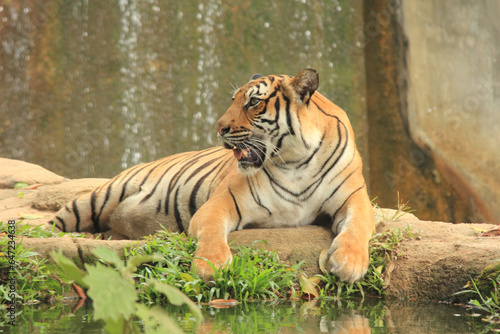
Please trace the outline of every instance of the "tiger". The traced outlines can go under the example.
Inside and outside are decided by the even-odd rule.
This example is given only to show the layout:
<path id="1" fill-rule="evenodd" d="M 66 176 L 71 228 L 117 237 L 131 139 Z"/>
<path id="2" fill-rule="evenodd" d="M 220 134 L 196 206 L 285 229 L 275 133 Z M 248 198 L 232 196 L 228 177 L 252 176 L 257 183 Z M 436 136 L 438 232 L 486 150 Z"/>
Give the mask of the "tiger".
<path id="1" fill-rule="evenodd" d="M 227 239 L 229 233 L 247 227 L 262 228 L 293 227 L 321 223 L 331 228 L 335 236 L 327 252 L 326 269 L 343 281 L 352 283 L 365 277 L 369 263 L 369 241 L 374 231 L 374 216 L 362 170 L 362 161 L 356 146 L 353 130 L 345 112 L 318 92 L 319 76 L 316 70 L 307 68 L 294 76 L 253 74 L 249 82 L 235 92 L 230 107 L 214 126 L 223 145 L 199 151 L 181 153 L 129 168 L 93 191 L 70 202 L 58 212 L 50 223 L 65 232 L 73 231 L 106 234 L 115 239 L 137 239 L 154 233 L 163 226 L 173 232 L 186 232 L 197 239 L 197 247 L 192 264 L 194 270 L 206 282 L 213 277 L 214 269 L 228 265 L 233 258 Z"/>

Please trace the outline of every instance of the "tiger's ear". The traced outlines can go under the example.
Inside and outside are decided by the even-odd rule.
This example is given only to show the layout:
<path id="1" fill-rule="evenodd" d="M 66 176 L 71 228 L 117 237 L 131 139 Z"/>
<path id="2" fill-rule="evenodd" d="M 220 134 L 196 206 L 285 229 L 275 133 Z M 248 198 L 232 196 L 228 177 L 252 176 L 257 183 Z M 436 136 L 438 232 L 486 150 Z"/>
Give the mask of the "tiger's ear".
<path id="1" fill-rule="evenodd" d="M 316 70 L 307 68 L 301 71 L 294 77 L 293 77 L 291 81 L 291 85 L 295 91 L 297 100 L 300 100 L 301 103 L 307 103 L 311 97 L 318 87 L 319 83 L 319 77 Z"/>
<path id="2" fill-rule="evenodd" d="M 263 77 L 263 75 L 259 73 L 255 73 L 257 74 L 253 74 L 250 80 L 251 81 L 255 80 L 259 78 Z"/>

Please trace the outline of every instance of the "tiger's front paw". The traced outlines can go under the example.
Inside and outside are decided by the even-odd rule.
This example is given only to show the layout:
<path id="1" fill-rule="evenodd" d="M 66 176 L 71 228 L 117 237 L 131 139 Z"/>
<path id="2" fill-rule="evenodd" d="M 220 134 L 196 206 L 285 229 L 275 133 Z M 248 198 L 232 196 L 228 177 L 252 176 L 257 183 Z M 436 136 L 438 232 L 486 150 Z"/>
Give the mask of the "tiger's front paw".
<path id="1" fill-rule="evenodd" d="M 330 249 L 326 252 L 325 267 L 328 271 L 340 278 L 342 281 L 350 283 L 360 280 L 364 277 L 367 272 L 369 263 L 369 257 L 368 244 L 363 244 L 354 240 L 350 240 L 340 235 L 335 238 Z"/>
<path id="2" fill-rule="evenodd" d="M 226 244 L 222 245 L 207 247 L 199 247 L 195 254 L 195 258 L 192 264 L 192 269 L 202 278 L 204 282 L 208 282 L 213 278 L 214 272 L 213 267 L 217 268 L 223 267 L 231 262 L 232 256 L 229 246 Z M 212 267 L 209 263 L 210 263 L 214 266 Z"/>

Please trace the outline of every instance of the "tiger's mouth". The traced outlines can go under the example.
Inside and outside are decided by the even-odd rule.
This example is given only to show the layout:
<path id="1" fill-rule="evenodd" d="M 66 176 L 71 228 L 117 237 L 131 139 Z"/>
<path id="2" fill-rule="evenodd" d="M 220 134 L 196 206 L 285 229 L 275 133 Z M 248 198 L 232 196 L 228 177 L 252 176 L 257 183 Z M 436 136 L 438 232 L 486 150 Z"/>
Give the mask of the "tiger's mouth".
<path id="1" fill-rule="evenodd" d="M 258 168 L 262 166 L 265 159 L 265 148 L 263 145 L 257 144 L 252 143 L 252 144 L 247 143 L 243 144 L 237 144 L 235 145 L 230 143 L 224 142 L 224 148 L 233 150 L 233 154 L 236 159 L 240 167 L 245 168 L 251 167 Z"/>

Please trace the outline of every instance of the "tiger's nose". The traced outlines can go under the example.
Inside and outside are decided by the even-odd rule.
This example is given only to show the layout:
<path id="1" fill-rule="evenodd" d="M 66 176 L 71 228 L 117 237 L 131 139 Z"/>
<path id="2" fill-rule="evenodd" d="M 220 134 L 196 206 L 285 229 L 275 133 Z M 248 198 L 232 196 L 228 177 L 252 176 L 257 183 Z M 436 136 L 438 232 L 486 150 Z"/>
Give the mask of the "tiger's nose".
<path id="1" fill-rule="evenodd" d="M 223 126 L 216 126 L 216 129 L 221 136 L 225 136 L 224 135 L 230 132 L 230 128 L 228 125 L 227 127 Z"/>

